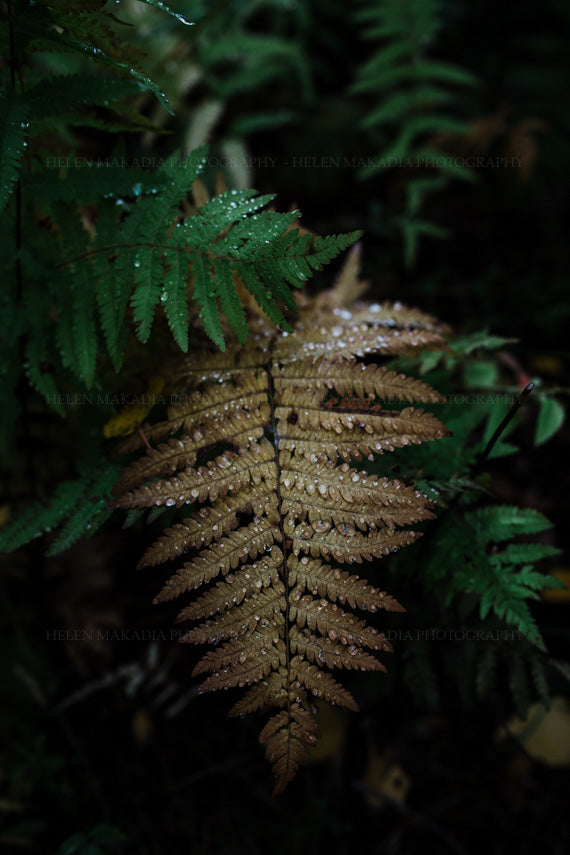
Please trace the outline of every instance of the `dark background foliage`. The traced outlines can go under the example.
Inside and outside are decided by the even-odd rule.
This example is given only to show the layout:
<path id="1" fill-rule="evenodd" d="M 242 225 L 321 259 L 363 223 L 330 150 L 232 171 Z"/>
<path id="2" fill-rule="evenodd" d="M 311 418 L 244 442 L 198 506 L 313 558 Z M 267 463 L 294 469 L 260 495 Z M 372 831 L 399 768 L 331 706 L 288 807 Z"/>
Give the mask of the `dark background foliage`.
<path id="1" fill-rule="evenodd" d="M 105 529 L 56 558 L 45 558 L 43 541 L 2 559 L 2 729 L 6 735 L 0 765 L 3 846 L 22 852 L 230 855 L 245 853 L 395 853 L 564 853 L 568 842 L 568 765 L 552 766 L 535 759 L 504 727 L 514 712 L 511 660 L 529 652 L 505 636 L 495 644 L 501 667 L 490 691 L 476 691 L 470 664 L 484 643 L 463 640 L 453 631 L 471 624 L 474 606 L 468 598 L 452 610 L 424 595 L 417 575 L 426 559 L 422 540 L 386 570 L 386 587 L 408 607 L 408 614 L 382 624 L 393 632 L 395 652 L 388 660 L 389 675 L 355 675 L 349 682 L 362 711 L 357 715 L 321 710 L 322 745 L 283 797 L 271 801 L 269 775 L 257 738 L 259 720 L 226 721 L 226 697 L 199 696 L 190 674 L 198 654 L 176 642 L 175 607 L 150 605 L 161 582 L 150 571 L 135 575 L 135 563 L 157 532 L 111 520 Z M 229 184 L 245 181 L 263 193 L 277 193 L 279 210 L 300 206 L 305 226 L 323 235 L 363 228 L 363 263 L 371 300 L 397 299 L 437 315 L 465 334 L 482 329 L 518 341 L 509 346 L 513 378 L 540 376 L 554 390 L 568 386 L 569 254 L 570 121 L 566 107 L 570 68 L 567 61 L 570 9 L 565 2 L 504 4 L 443 1 L 434 13 L 439 25 L 431 45 L 434 56 L 473 73 L 477 85 L 462 88 L 450 109 L 466 130 L 440 135 L 438 149 L 452 158 L 481 157 L 473 182 L 451 178 L 421 201 L 421 219 L 447 230 L 445 239 L 422 235 L 412 261 L 407 263 L 399 219 L 406 214 L 405 188 L 418 171 L 406 166 L 363 178 L 354 162 L 379 155 L 387 139 L 361 124 L 374 105 L 374 94 L 351 92 L 359 69 L 378 47 L 361 37 L 365 27 L 347 5 L 328 1 L 180 3 L 171 5 L 197 23 L 191 30 L 134 1 L 116 7 L 134 23 L 127 36 L 141 50 L 146 73 L 167 93 L 176 114 L 172 118 L 150 97 L 137 106 L 161 132 L 124 133 L 75 129 L 72 148 L 87 156 L 110 156 L 118 141 L 130 158 L 159 157 L 209 137 L 210 159 L 205 181 L 213 188 L 219 165 L 235 163 L 224 171 Z M 562 548 L 568 515 L 568 427 L 563 427 L 547 445 L 533 446 L 537 407 L 527 406 L 517 428 L 518 454 L 490 462 L 490 488 L 497 502 L 535 507 L 554 521 L 552 543 Z M 26 496 L 45 498 L 54 479 L 69 474 L 59 423 L 37 403 L 29 428 L 16 437 L 27 464 Z M 532 609 L 551 655 L 568 659 L 567 599 L 539 601 Z M 88 436 L 88 412 L 74 414 L 75 431 Z M 567 697 L 567 682 L 554 673 L 550 693 Z M 556 737 L 567 759 L 568 732 Z M 6 482 L 23 488 L 7 466 Z M 336 270 L 334 266 L 315 285 L 321 288 Z M 440 629 L 442 640 L 425 640 Z"/>

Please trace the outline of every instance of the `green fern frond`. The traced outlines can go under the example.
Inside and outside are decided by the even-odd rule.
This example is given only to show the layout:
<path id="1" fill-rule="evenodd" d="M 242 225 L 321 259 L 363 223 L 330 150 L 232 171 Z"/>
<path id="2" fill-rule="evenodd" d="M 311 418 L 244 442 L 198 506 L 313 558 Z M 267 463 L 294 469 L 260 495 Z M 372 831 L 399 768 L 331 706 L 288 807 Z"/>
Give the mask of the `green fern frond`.
<path id="1" fill-rule="evenodd" d="M 161 295 L 163 271 L 162 266 L 162 255 L 159 249 L 151 246 L 144 246 L 139 249 L 135 257 L 134 265 L 136 269 L 134 272 L 135 288 L 131 301 L 137 338 L 145 344 L 149 338 L 156 309 Z"/>
<path id="2" fill-rule="evenodd" d="M 130 286 L 126 278 L 111 274 L 114 266 L 118 263 L 115 254 L 111 249 L 108 253 L 98 251 L 92 255 L 92 274 L 100 324 L 111 360 L 116 371 L 120 370 L 123 353 L 120 343 L 125 334 L 125 315 L 130 294 Z M 96 245 L 102 247 L 112 247 L 120 228 L 122 205 L 118 204 L 119 200 L 113 198 L 101 201 L 96 226 Z"/>
<path id="3" fill-rule="evenodd" d="M 115 483 L 119 467 L 102 460 L 101 469 L 96 471 L 84 479 L 85 489 L 54 540 L 45 554 L 54 557 L 67 549 L 80 539 L 92 536 L 106 521 L 112 515 L 112 510 L 109 506 L 112 487 Z"/>
<path id="4" fill-rule="evenodd" d="M 62 354 L 64 362 L 88 388 L 93 384 L 98 348 L 98 338 L 95 315 L 95 290 L 92 284 L 91 269 L 90 265 L 70 262 L 70 267 L 62 271 L 59 281 L 52 290 L 64 328 L 67 327 L 68 335 L 59 341 L 65 346 L 71 345 L 70 351 Z M 88 245 L 88 234 L 81 221 L 78 211 L 58 203 L 54 207 L 55 216 L 65 240 L 63 251 L 68 257 L 71 251 L 80 255 L 86 252 Z M 64 292 L 65 298 L 61 299 Z"/>
<path id="5" fill-rule="evenodd" d="M 471 74 L 448 63 L 432 59 L 429 53 L 435 35 L 440 26 L 441 10 L 438 0 L 367 0 L 355 16 L 363 26 L 363 37 L 378 41 L 378 46 L 370 59 L 360 65 L 351 92 L 356 95 L 374 93 L 376 102 L 362 120 L 362 127 L 381 148 L 379 155 L 360 172 L 362 178 L 368 178 L 391 169 L 397 165 L 434 173 L 441 180 L 410 179 L 406 185 L 402 216 L 395 218 L 395 223 L 403 232 L 406 266 L 411 267 L 416 259 L 419 236 L 444 237 L 442 230 L 418 220 L 419 208 L 429 188 L 431 192 L 441 186 L 443 176 L 471 177 L 470 171 L 462 165 L 456 164 L 441 151 L 429 145 L 429 136 L 462 133 L 465 129 L 465 123 L 453 114 L 456 98 L 454 90 L 476 82 Z"/>
<path id="6" fill-rule="evenodd" d="M 0 551 L 8 553 L 17 550 L 23 545 L 51 530 L 64 520 L 76 505 L 85 489 L 85 483 L 79 479 L 62 483 L 53 494 L 49 506 L 42 502 L 32 503 L 23 514 L 19 515 L 0 530 Z"/>
<path id="7" fill-rule="evenodd" d="M 174 226 L 174 220 L 181 201 L 186 195 L 203 167 L 206 157 L 206 150 L 203 146 L 191 156 L 179 162 L 168 171 L 164 189 L 152 205 L 152 216 L 138 217 L 136 234 L 131 236 L 141 247 L 136 254 L 134 262 L 134 276 L 135 288 L 131 302 L 133 308 L 137 337 L 143 342 L 148 341 L 156 307 L 162 294 L 167 303 L 172 298 L 175 303 L 180 303 L 179 288 L 185 288 L 185 279 L 173 279 L 172 274 L 163 288 L 163 243 L 169 229 Z M 175 334 L 183 336 L 181 340 L 185 340 L 187 326 L 181 318 Z M 167 253 L 170 260 L 166 262 L 172 272 L 172 253 Z M 177 263 L 176 269 L 182 269 L 185 277 L 185 266 Z M 132 274 L 130 270 L 126 269 L 127 276 Z M 175 154 L 173 161 L 178 160 Z"/>
<path id="8" fill-rule="evenodd" d="M 166 266 L 164 271 L 162 292 L 160 297 L 170 329 L 175 340 L 182 351 L 186 352 L 188 348 L 188 330 L 189 326 L 188 303 L 188 296 L 186 284 L 187 260 L 177 252 L 166 252 L 165 256 Z"/>
<path id="9" fill-rule="evenodd" d="M 199 308 L 199 316 L 207 334 L 214 343 L 223 350 L 225 346 L 220 320 L 219 311 L 208 268 L 202 256 L 194 255 L 191 260 L 192 279 L 194 290 L 194 299 Z"/>
<path id="10" fill-rule="evenodd" d="M 58 390 L 54 375 L 49 371 L 43 371 L 42 364 L 48 353 L 45 331 L 38 327 L 30 332 L 25 349 L 25 362 L 24 367 L 30 383 L 60 415 L 64 415 L 64 409 L 59 405 L 57 394 Z"/>
<path id="11" fill-rule="evenodd" d="M 34 50 L 73 51 L 93 61 L 118 70 L 135 80 L 146 90 L 151 91 L 165 108 L 172 113 L 167 99 L 163 91 L 146 75 L 135 67 L 136 64 L 132 56 L 122 55 L 116 48 L 116 38 L 113 32 L 105 22 L 99 8 L 77 10 L 75 3 L 71 10 L 63 4 L 51 3 L 50 10 L 37 4 L 35 8 L 28 8 L 23 12 L 14 16 L 14 26 L 17 38 L 25 42 Z"/>
<path id="12" fill-rule="evenodd" d="M 101 164 L 71 155 L 66 158 L 58 158 L 39 152 L 47 168 L 25 177 L 26 190 L 37 203 L 47 204 L 57 201 L 69 203 L 76 203 L 80 200 L 83 204 L 94 203 L 112 196 L 116 202 L 122 198 L 150 194 L 156 195 L 161 192 L 164 185 L 160 175 L 143 170 L 135 170 L 126 168 L 120 164 L 120 158 L 112 158 Z"/>
<path id="13" fill-rule="evenodd" d="M 132 293 L 130 299 L 137 337 L 144 343 L 148 340 L 157 307 L 162 306 L 174 338 L 183 351 L 188 347 L 188 298 L 190 293 L 199 307 L 199 316 L 211 339 L 221 348 L 224 344 L 220 308 L 242 343 L 246 338 L 245 315 L 236 290 L 240 284 L 249 292 L 266 315 L 285 330 L 291 329 L 279 304 L 287 309 L 296 309 L 290 286 L 298 287 L 360 237 L 361 231 L 322 238 L 300 233 L 293 225 L 299 216 L 297 211 L 282 213 L 261 210 L 274 196 L 259 196 L 252 190 L 228 191 L 204 203 L 192 213 L 183 216 L 181 204 L 206 160 L 206 148 L 202 147 L 184 161 L 166 166 L 159 176 L 160 194 L 148 193 L 123 206 L 124 219 L 119 221 L 116 211 L 111 213 L 115 235 L 111 235 L 105 218 L 109 213 L 108 205 L 100 208 L 93 248 L 85 253 L 87 268 L 95 264 L 102 325 L 113 361 L 117 362 L 116 341 L 126 293 Z M 112 309 L 118 294 L 121 307 L 119 315 L 114 318 Z"/>
<path id="14" fill-rule="evenodd" d="M 514 506 L 492 506 L 485 508 L 481 508 L 468 514 L 468 522 L 475 530 L 480 543 L 483 547 L 492 542 L 501 542 L 522 534 L 534 534 L 550 529 L 553 524 L 538 511 L 528 508 L 521 508 Z"/>
<path id="15" fill-rule="evenodd" d="M 26 510 L 0 529 L 0 551 L 7 553 L 13 552 L 25 544 L 52 531 L 63 522 L 63 527 L 51 545 L 46 554 L 55 555 L 66 549 L 81 537 L 92 534 L 104 523 L 111 513 L 109 506 L 111 498 L 110 492 L 120 470 L 117 465 L 101 461 L 97 467 L 81 477 L 61 483 L 47 502 L 40 501 L 30 504 Z"/>
<path id="16" fill-rule="evenodd" d="M 243 92 L 249 92 L 292 73 L 297 78 L 299 89 L 310 94 L 313 88 L 310 71 L 302 52 L 296 43 L 266 33 L 262 35 L 247 32 L 234 26 L 231 32 L 221 34 L 200 50 L 200 62 L 210 70 L 211 85 L 217 97 L 229 99 Z M 218 68 L 229 62 L 232 62 L 232 75 L 222 75 L 218 72 Z"/>
<path id="17" fill-rule="evenodd" d="M 245 312 L 237 293 L 233 278 L 233 272 L 229 265 L 225 264 L 222 259 L 212 258 L 212 276 L 215 283 L 220 306 L 227 318 L 231 318 L 231 323 L 240 343 L 245 345 L 248 335 L 248 330 Z M 272 286 L 271 290 L 285 303 L 278 289 L 281 284 L 279 280 L 273 281 L 266 273 L 266 278 Z M 195 287 L 197 281 L 194 279 Z M 292 308 L 289 302 L 288 307 Z"/>
<path id="18" fill-rule="evenodd" d="M 188 26 L 192 26 L 194 22 L 191 21 L 186 17 L 180 13 L 170 9 L 162 0 L 138 0 L 141 2 L 149 6 L 154 7 L 174 18 L 179 22 Z"/>
<path id="19" fill-rule="evenodd" d="M 28 127 L 28 106 L 20 97 L 4 97 L 0 105 L 0 211 L 5 207 L 18 178 L 21 159 L 27 143 Z"/>
<path id="20" fill-rule="evenodd" d="M 518 536 L 539 533 L 551 527 L 551 523 L 538 511 L 510 506 L 493 506 L 465 512 L 462 518 L 447 519 L 442 526 L 441 539 L 428 562 L 427 577 L 430 584 L 446 584 L 448 604 L 459 591 L 478 595 L 480 616 L 483 620 L 491 611 L 502 620 L 513 626 L 532 643 L 544 650 L 544 643 L 526 601 L 538 598 L 537 592 L 545 588 L 560 588 L 562 583 L 550 575 L 534 569 L 532 562 L 557 554 L 559 550 L 549 545 L 521 543 L 510 543 L 501 549 L 499 545 Z M 444 566 L 453 567 L 453 573 L 447 578 Z"/>
<path id="21" fill-rule="evenodd" d="M 435 106 L 453 102 L 453 92 L 442 86 L 462 86 L 475 83 L 474 77 L 467 72 L 450 64 L 430 59 L 427 55 L 431 39 L 439 27 L 440 17 L 439 3 L 434 0 L 367 0 L 366 6 L 356 16 L 365 24 L 367 38 L 380 39 L 380 45 L 370 60 L 360 66 L 357 78 L 352 88 L 353 93 L 372 92 L 385 95 L 381 104 L 368 113 L 363 122 L 363 127 L 385 129 L 391 136 L 399 128 L 398 136 L 381 155 L 386 158 L 410 158 L 418 155 L 417 138 L 429 133 L 456 132 L 464 129 L 463 123 L 447 113 L 435 112 Z M 373 174 L 384 167 L 373 165 L 368 174 Z"/>
<path id="22" fill-rule="evenodd" d="M 78 123 L 85 123 L 85 113 L 77 112 L 77 108 L 84 105 L 95 105 L 109 107 L 125 97 L 146 91 L 146 87 L 138 80 L 126 75 L 105 75 L 84 73 L 80 74 L 54 76 L 42 79 L 26 92 L 25 103 L 35 122 L 62 114 L 66 114 L 66 121 L 74 120 Z"/>

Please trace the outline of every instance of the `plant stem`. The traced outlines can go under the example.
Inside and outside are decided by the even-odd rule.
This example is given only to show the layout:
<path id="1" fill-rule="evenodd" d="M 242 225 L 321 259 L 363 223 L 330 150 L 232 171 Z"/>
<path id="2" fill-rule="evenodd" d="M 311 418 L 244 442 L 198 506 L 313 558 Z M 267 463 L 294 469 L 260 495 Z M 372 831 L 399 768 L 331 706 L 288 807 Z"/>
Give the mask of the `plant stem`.
<path id="1" fill-rule="evenodd" d="M 473 470 L 477 471 L 489 456 L 491 451 L 510 422 L 520 407 L 534 388 L 534 382 L 529 382 L 525 387 L 505 417 L 494 432 L 492 436 L 484 450 L 481 454 Z"/>

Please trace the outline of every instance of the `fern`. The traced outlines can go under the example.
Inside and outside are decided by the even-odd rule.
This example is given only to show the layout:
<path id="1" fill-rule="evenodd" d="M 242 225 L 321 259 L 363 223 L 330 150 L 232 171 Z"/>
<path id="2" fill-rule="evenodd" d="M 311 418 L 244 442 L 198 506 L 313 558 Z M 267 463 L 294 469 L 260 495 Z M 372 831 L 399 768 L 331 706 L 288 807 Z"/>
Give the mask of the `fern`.
<path id="1" fill-rule="evenodd" d="M 299 213 L 258 212 L 273 196 L 257 197 L 256 191 L 227 191 L 185 217 L 179 209 L 207 159 L 204 147 L 180 162 L 176 158 L 150 180 L 146 175 L 142 181 L 122 170 L 93 167 L 79 170 L 81 176 L 45 185 L 38 194 L 60 238 L 60 253 L 49 287 L 58 323 L 55 332 L 61 363 L 89 388 L 94 383 L 97 355 L 101 351 L 100 330 L 113 365 L 118 369 L 122 360 L 120 336 L 125 324 L 127 307 L 131 304 L 136 335 L 142 343 L 148 341 L 157 309 L 161 306 L 175 341 L 185 350 L 188 343 L 188 302 L 191 293 L 199 306 L 206 331 L 219 347 L 225 346 L 218 315 L 222 306 L 243 342 L 247 332 L 236 288 L 247 288 L 273 322 L 288 325 L 278 303 L 290 309 L 295 307 L 290 288 L 301 284 L 360 236 L 360 231 L 323 239 L 301 234 L 292 227 Z M 28 377 L 49 400 L 55 396 L 56 383 L 37 368 L 40 360 L 49 359 L 49 341 L 54 337 L 49 334 L 36 361 L 34 347 L 29 347 Z M 82 210 L 58 204 L 81 196 L 90 202 L 96 193 L 100 201 L 94 225 L 87 230 Z M 24 188 L 35 192 L 41 181 L 33 176 Z M 131 191 L 131 202 L 115 197 L 118 182 L 120 192 Z M 113 199 L 100 199 L 102 193 Z"/>
<path id="2" fill-rule="evenodd" d="M 49 3 L 37 3 L 30 7 L 15 3 L 12 12 L 12 24 L 18 38 L 28 51 L 39 51 L 74 52 L 89 58 L 89 60 L 127 75 L 152 92 L 165 108 L 170 112 L 170 106 L 164 93 L 150 78 L 136 67 L 139 56 L 125 52 L 124 42 L 120 42 L 112 27 L 113 19 L 101 12 L 99 2 L 78 12 L 76 5 L 59 0 L 50 0 Z M 171 11 L 165 6 L 164 11 Z"/>
<path id="3" fill-rule="evenodd" d="M 185 641 L 218 645 L 201 659 L 194 673 L 209 673 L 201 691 L 246 687 L 246 695 L 232 707 L 233 716 L 275 707 L 279 710 L 262 730 L 261 739 L 276 776 L 276 793 L 290 781 L 318 735 L 311 711 L 312 696 L 356 710 L 353 696 L 328 674 L 330 668 L 381 670 L 385 668 L 369 651 L 391 649 L 384 635 L 356 616 L 350 609 L 401 611 L 398 601 L 337 565 L 357 563 L 390 554 L 419 536 L 405 526 L 433 516 L 429 500 L 413 487 L 350 467 L 350 462 L 447 435 L 445 427 L 431 415 L 406 405 L 410 401 L 439 401 L 439 395 L 427 385 L 363 361 L 370 353 L 390 354 L 424 346 L 438 348 L 445 344 L 433 319 L 402 307 L 358 305 L 346 309 L 342 298 L 351 292 L 349 273 L 345 270 L 334 290 L 304 304 L 291 336 L 274 330 L 261 316 L 256 319 L 253 338 L 242 348 L 234 339 L 226 354 L 207 355 L 200 341 L 194 341 L 182 366 L 170 372 L 185 392 L 183 400 L 169 407 L 167 421 L 141 427 L 152 449 L 125 470 L 116 487 L 118 508 L 202 506 L 170 529 L 142 557 L 140 567 L 154 566 L 190 553 L 155 600 L 162 602 L 203 587 L 202 593 L 183 609 L 179 619 L 199 622 L 184 635 Z M 134 434 L 120 445 L 123 451 L 141 444 Z M 385 410 L 386 400 L 406 403 L 402 409 Z M 331 252 L 322 242 L 317 252 Z"/>
<path id="4" fill-rule="evenodd" d="M 442 522 L 440 547 L 431 554 L 426 567 L 426 581 L 433 587 L 444 582 L 447 589 L 446 598 L 447 605 L 458 592 L 474 593 L 479 599 L 480 618 L 484 619 L 491 610 L 501 619 L 512 625 L 539 648 L 544 649 L 543 640 L 529 609 L 527 599 L 537 599 L 541 589 L 561 587 L 561 583 L 550 575 L 534 569 L 535 562 L 558 553 L 558 549 L 544 544 L 511 542 L 517 535 L 539 533 L 551 527 L 550 522 L 538 511 L 508 506 L 491 506 L 465 512 L 462 516 L 450 516 Z M 446 564 L 442 565 L 441 554 L 446 554 Z"/>
<path id="5" fill-rule="evenodd" d="M 187 197 L 207 157 L 204 147 L 188 158 L 171 157 L 160 171 L 133 170 L 102 163 L 73 168 L 73 157 L 62 160 L 72 168 L 49 168 L 59 160 L 43 150 L 32 151 L 31 170 L 18 171 L 27 136 L 33 145 L 43 127 L 53 121 L 51 100 L 55 99 L 65 117 L 84 104 L 106 107 L 144 87 L 139 76 L 129 77 L 121 73 L 116 77 L 85 74 L 37 80 L 28 91 L 4 100 L 6 130 L 1 165 L 5 202 L 17 178 L 21 181 L 23 206 L 18 210 L 19 232 L 27 239 L 9 273 L 15 292 L 22 292 L 16 325 L 19 339 L 8 345 L 24 349 L 27 380 L 56 408 L 62 379 L 74 375 L 74 381 L 89 389 L 97 385 L 100 360 L 107 354 L 117 372 L 121 368 L 128 342 L 129 312 L 139 341 L 148 342 L 158 309 L 182 350 L 188 347 L 190 298 L 198 303 L 207 332 L 218 346 L 224 346 L 219 313 L 224 310 L 242 342 L 247 338 L 246 316 L 237 291 L 248 289 L 274 323 L 288 325 L 282 310 L 296 307 L 290 288 L 301 284 L 356 239 L 360 233 L 315 239 L 292 228 L 298 213 L 281 214 L 260 210 L 274 197 L 257 195 L 255 191 L 229 191 L 192 208 Z M 14 31 L 34 42 L 40 19 L 52 34 L 54 20 L 61 32 L 83 38 L 92 15 L 71 21 L 62 3 L 30 12 L 31 17 L 15 15 Z M 111 50 L 112 38 L 104 27 L 98 37 Z M 28 114 L 33 118 L 29 129 L 22 119 Z M 15 249 L 7 245 L 5 258 Z"/>
<path id="6" fill-rule="evenodd" d="M 248 335 L 242 296 L 248 290 L 271 320 L 287 327 L 284 311 L 296 308 L 292 291 L 354 241 L 360 233 L 313 239 L 293 228 L 299 214 L 262 210 L 273 196 L 258 196 L 254 190 L 228 191 L 193 206 L 189 198 L 192 187 L 207 158 L 204 146 L 186 159 L 173 154 L 159 170 L 125 168 L 121 154 L 101 162 L 43 149 L 48 134 L 68 148 L 73 125 L 111 128 L 114 123 L 100 118 L 113 112 L 132 119 L 131 131 L 147 121 L 127 99 L 149 90 L 164 104 L 163 92 L 137 67 L 138 51 L 118 41 L 114 18 L 100 11 L 99 4 L 87 5 L 80 12 L 63 0 L 26 7 L 11 6 L 9 19 L 14 45 L 12 68 L 26 67 L 26 89 L 19 83 L 3 101 L 3 139 L 0 157 L 1 202 L 5 205 L 17 180 L 21 187 L 16 210 L 7 209 L 3 225 L 17 246 L 6 246 L 5 259 L 16 250 L 16 261 L 5 265 L 16 308 L 14 333 L 4 345 L 6 358 L 16 350 L 25 356 L 24 369 L 29 383 L 63 416 L 58 397 L 63 385 L 84 389 L 100 388 L 102 367 L 107 357 L 119 372 L 130 342 L 129 327 L 143 344 L 150 340 L 157 315 L 166 323 L 181 350 L 188 349 L 190 299 L 198 304 L 205 328 L 216 345 L 224 347 L 220 313 L 224 311 L 242 343 Z M 46 58 L 51 50 L 73 52 L 90 67 L 68 75 L 41 74 L 27 52 Z M 13 403 L 7 424 L 17 415 L 13 387 L 18 381 L 16 374 L 3 372 L 6 400 Z M 158 2 L 150 3 L 180 22 L 182 16 Z M 98 74 L 91 60 L 106 67 Z M 7 224 L 16 213 L 17 229 Z"/>
<path id="7" fill-rule="evenodd" d="M 133 257 L 135 288 L 132 299 L 137 335 L 141 341 L 147 341 L 157 304 L 162 301 L 172 333 L 182 349 L 186 349 L 188 333 L 188 288 L 192 289 L 207 333 L 223 350 L 224 342 L 218 317 L 220 302 L 229 313 L 229 319 L 243 342 L 245 338 L 244 315 L 232 294 L 239 282 L 249 291 L 271 320 L 278 324 L 287 324 L 277 302 L 278 298 L 290 308 L 295 308 L 288 289 L 291 284 L 298 286 L 360 236 L 359 232 L 327 238 L 310 238 L 290 229 L 298 213 L 282 214 L 267 211 L 253 214 L 274 197 L 256 197 L 255 191 L 228 191 L 203 205 L 190 217 L 175 217 L 183 187 L 189 190 L 206 156 L 202 149 L 189 160 L 185 180 L 183 168 L 177 167 L 176 178 L 164 182 L 169 188 L 158 205 L 143 198 L 134 208 L 135 225 L 128 217 L 122 228 L 130 243 L 121 244 L 121 234 L 111 250 L 113 254 L 124 249 L 116 287 L 121 288 L 134 273 L 125 260 L 131 251 Z M 154 218 L 150 219 L 147 212 L 151 206 Z M 109 272 L 116 273 L 112 263 Z"/>
<path id="8" fill-rule="evenodd" d="M 68 548 L 80 538 L 94 534 L 112 513 L 110 506 L 111 490 L 121 467 L 104 460 L 78 478 L 62 482 L 50 497 L 49 502 L 39 501 L 28 506 L 25 512 L 0 529 L 0 552 L 10 553 L 17 550 L 23 545 L 62 526 L 48 549 L 47 555 L 56 555 Z"/>
<path id="9" fill-rule="evenodd" d="M 430 171 L 408 181 L 405 186 L 404 213 L 394 220 L 403 233 L 406 265 L 412 266 L 417 254 L 418 239 L 422 234 L 438 237 L 446 236 L 444 230 L 418 217 L 426 195 L 442 187 L 445 175 L 469 179 L 473 176 L 464 166 L 457 165 L 429 139 L 443 133 L 458 133 L 464 131 L 464 124 L 454 116 L 449 108 L 454 99 L 454 88 L 475 83 L 472 75 L 456 66 L 432 59 L 428 53 L 440 25 L 440 4 L 435 0 L 366 0 L 357 15 L 367 38 L 380 42 L 370 58 L 359 66 L 356 80 L 351 89 L 352 94 L 372 93 L 382 101 L 369 112 L 362 122 L 363 129 L 382 141 L 382 149 L 370 165 L 361 170 L 362 177 L 368 178 L 397 166 L 415 169 L 426 167 Z"/>
<path id="10" fill-rule="evenodd" d="M 153 9 L 125 9 L 126 18 L 136 25 L 132 30 L 137 45 L 145 50 L 152 79 L 167 86 L 169 99 L 175 111 L 179 109 L 189 116 L 181 150 L 185 155 L 206 142 L 211 143 L 213 153 L 222 155 L 227 173 L 233 186 L 249 186 L 251 169 L 246 163 L 251 152 L 243 145 L 242 137 L 292 122 L 296 109 L 269 109 L 265 106 L 277 87 L 293 91 L 296 99 L 306 103 L 314 99 L 312 75 L 305 52 L 297 39 L 283 36 L 285 28 L 290 31 L 290 20 L 297 12 L 277 7 L 271 0 L 242 0 L 217 7 L 215 13 L 206 6 L 194 5 L 191 15 L 197 26 L 190 28 L 178 28 L 175 21 L 163 23 L 158 44 L 154 24 L 157 17 Z M 169 69 L 173 55 L 185 57 L 185 73 L 173 75 Z M 158 129 L 166 124 L 168 118 L 162 109 L 154 108 L 151 115 Z M 271 32 L 255 32 L 261 14 L 271 24 L 276 19 Z"/>
<path id="11" fill-rule="evenodd" d="M 0 105 L 0 211 L 4 208 L 12 192 L 18 177 L 21 160 L 27 143 L 27 130 L 29 123 L 27 118 L 29 114 L 28 105 L 15 97 L 5 97 Z"/>
<path id="12" fill-rule="evenodd" d="M 82 73 L 54 76 L 42 79 L 29 89 L 21 99 L 27 106 L 36 123 L 43 119 L 53 120 L 54 116 L 63 115 L 67 123 L 90 124 L 89 114 L 84 111 L 79 112 L 78 108 L 85 105 L 99 105 L 110 109 L 125 98 L 146 91 L 144 84 L 126 75 L 118 76 Z"/>

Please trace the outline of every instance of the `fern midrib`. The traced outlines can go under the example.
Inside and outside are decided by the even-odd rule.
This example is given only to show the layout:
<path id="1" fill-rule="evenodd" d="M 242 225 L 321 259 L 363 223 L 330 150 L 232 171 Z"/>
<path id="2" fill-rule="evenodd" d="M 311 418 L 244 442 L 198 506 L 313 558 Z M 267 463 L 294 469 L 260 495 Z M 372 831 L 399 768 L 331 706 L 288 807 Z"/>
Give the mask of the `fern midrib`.
<path id="1" fill-rule="evenodd" d="M 224 253 L 214 253 L 209 247 L 206 251 L 195 247 L 181 246 L 171 243 L 153 243 L 148 241 L 139 243 L 135 242 L 108 245 L 101 247 L 96 247 L 62 262 L 55 267 L 58 269 L 70 266 L 79 261 L 86 260 L 102 253 L 109 253 L 132 249 L 157 249 L 165 251 L 200 255 L 229 262 L 236 261 L 244 261 L 239 255 Z M 290 253 L 288 257 L 293 258 L 301 257 L 306 258 L 312 258 L 319 255 L 319 251 L 315 250 L 311 251 L 303 250 L 298 253 Z M 261 263 L 276 260 L 270 255 L 263 257 L 254 257 L 247 260 L 251 263 Z"/>
<path id="2" fill-rule="evenodd" d="M 218 253 L 212 252 L 211 248 L 204 250 L 198 248 L 187 246 L 178 246 L 175 244 L 165 243 L 140 242 L 142 243 L 129 243 L 110 245 L 94 248 L 70 259 L 61 262 L 55 269 L 59 269 L 71 266 L 77 262 L 87 260 L 102 253 L 117 253 L 122 250 L 143 249 L 156 249 L 176 253 L 183 253 L 187 255 L 195 255 L 228 262 L 243 261 L 238 256 L 225 253 Z M 255 258 L 251 260 L 254 262 L 272 261 L 271 257 L 264 258 Z M 305 253 L 305 258 L 310 254 Z"/>
<path id="3" fill-rule="evenodd" d="M 16 206 L 14 228 L 16 252 L 16 276 L 18 300 L 21 300 L 23 291 L 22 268 L 21 263 L 20 252 L 22 244 L 22 219 L 21 196 L 21 184 L 19 176 L 14 190 L 15 196 L 15 208 Z M 12 7 L 12 0 L 8 0 L 7 4 L 9 35 L 10 61 L 10 82 L 12 98 L 17 95 L 16 74 L 18 73 L 21 91 L 23 95 L 24 89 L 23 82 L 20 69 L 17 65 L 14 27 L 14 11 Z"/>
<path id="4" fill-rule="evenodd" d="M 286 545 L 287 539 L 283 527 L 282 498 L 280 488 L 280 475 L 279 436 L 277 430 L 275 418 L 275 388 L 271 360 L 264 365 L 268 378 L 268 396 L 270 408 L 270 426 L 275 454 L 276 470 L 276 489 L 279 517 L 279 528 L 281 539 L 283 556 L 283 582 L 285 590 L 285 604 L 286 612 L 284 624 L 284 637 L 286 661 L 287 703 L 287 711 L 288 721 L 291 722 L 291 662 L 290 639 L 290 618 L 289 614 L 290 596 L 288 557 Z M 288 731 L 289 735 L 287 742 L 287 768 L 289 768 L 291 757 L 291 727 Z"/>

